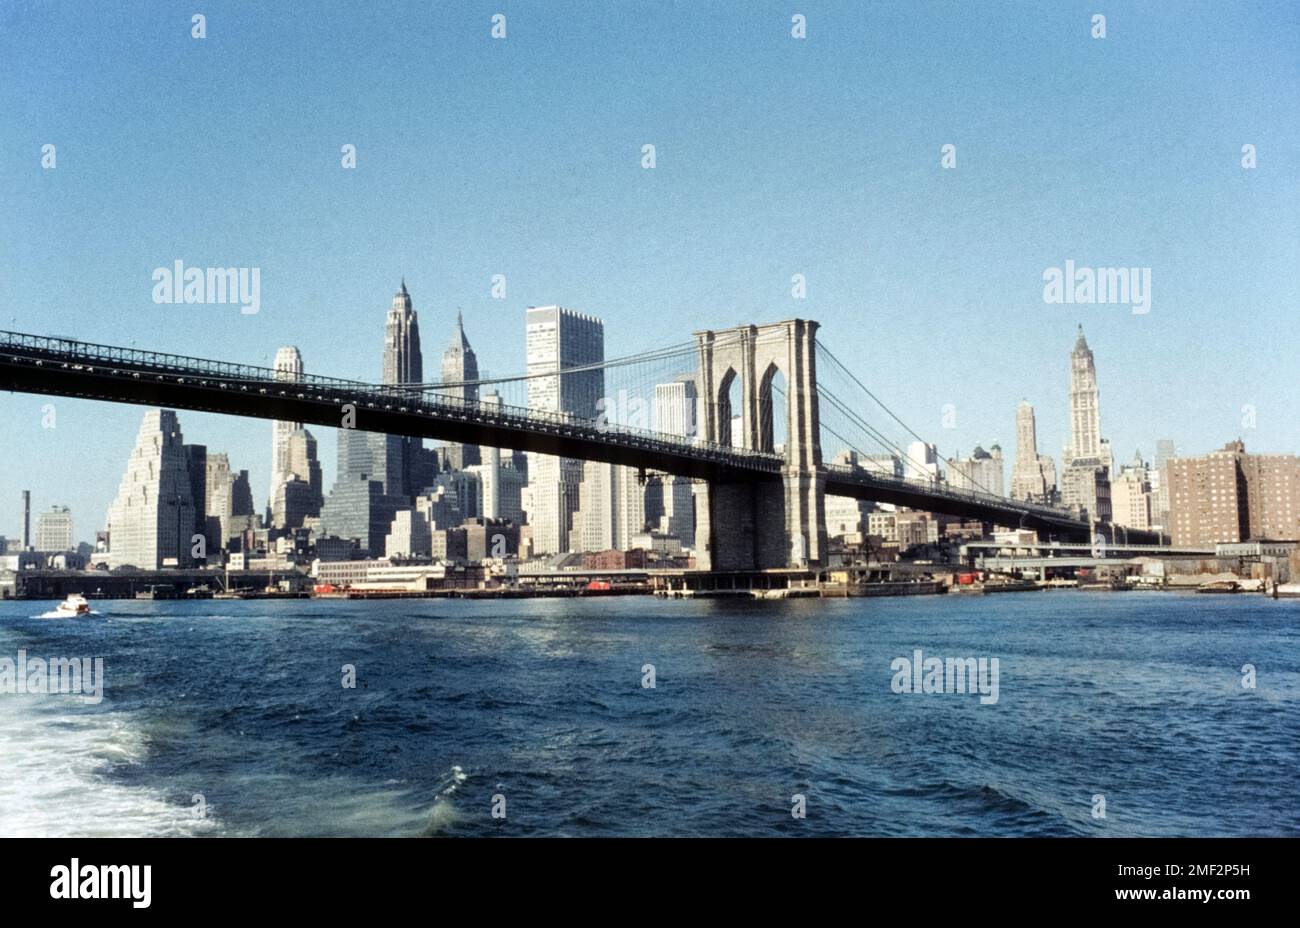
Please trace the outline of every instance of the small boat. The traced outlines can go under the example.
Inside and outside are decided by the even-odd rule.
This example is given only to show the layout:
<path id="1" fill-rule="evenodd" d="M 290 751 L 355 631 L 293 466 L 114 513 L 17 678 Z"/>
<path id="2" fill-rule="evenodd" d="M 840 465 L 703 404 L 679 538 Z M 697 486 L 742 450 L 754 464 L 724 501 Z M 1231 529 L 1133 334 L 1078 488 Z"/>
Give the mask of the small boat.
<path id="1" fill-rule="evenodd" d="M 1036 591 L 1040 588 L 1036 582 L 1000 575 L 992 575 L 984 583 L 984 593 Z"/>
<path id="2" fill-rule="evenodd" d="M 1204 583 L 1195 588 L 1197 593 L 1236 593 L 1241 592 L 1241 587 L 1235 580 L 1217 580 Z"/>
<path id="3" fill-rule="evenodd" d="M 1126 591 L 1132 589 L 1124 581 L 1118 578 L 1113 578 L 1109 579 L 1104 579 L 1088 581 L 1080 581 L 1077 585 L 1077 590 L 1092 591 L 1113 592 Z"/>
<path id="4" fill-rule="evenodd" d="M 90 606 L 85 597 L 78 594 L 71 594 L 55 608 L 59 617 L 77 617 L 91 614 Z"/>

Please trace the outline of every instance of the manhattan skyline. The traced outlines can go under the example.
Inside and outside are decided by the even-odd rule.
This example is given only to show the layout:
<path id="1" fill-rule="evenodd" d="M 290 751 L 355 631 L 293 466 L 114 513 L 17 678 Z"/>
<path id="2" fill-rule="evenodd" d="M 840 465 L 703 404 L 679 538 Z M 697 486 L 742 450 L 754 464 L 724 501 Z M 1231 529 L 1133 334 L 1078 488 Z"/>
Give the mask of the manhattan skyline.
<path id="1" fill-rule="evenodd" d="M 1008 29 L 1009 12 L 921 7 L 851 16 L 847 5 L 810 8 L 807 43 L 790 42 L 785 8 L 646 9 L 624 21 L 596 19 L 582 5 L 510 12 L 510 37 L 494 44 L 484 26 L 491 11 L 417 12 L 406 25 L 374 26 L 361 12 L 331 5 L 315 20 L 272 9 L 210 16 L 205 42 L 185 39 L 189 10 L 149 16 L 127 41 L 160 65 L 147 87 L 120 54 L 126 11 L 39 8 L 0 32 L 0 112 L 16 118 L 0 157 L 6 200 L 0 326 L 270 366 L 279 346 L 298 346 L 307 373 L 380 381 L 384 312 L 403 275 L 430 351 L 446 347 L 459 310 L 483 371 L 499 376 L 523 371 L 525 307 L 560 304 L 604 319 L 609 357 L 740 322 L 812 317 L 856 358 L 863 379 L 948 456 L 997 442 L 1014 449 L 1016 404 L 1034 404 L 1040 451 L 1058 459 L 1068 438 L 1068 353 L 1080 323 L 1097 357 L 1105 433 L 1121 462 L 1169 437 L 1184 454 L 1202 454 L 1238 436 L 1259 453 L 1300 450 L 1289 326 L 1300 291 L 1296 123 L 1279 107 L 1298 89 L 1294 35 L 1244 14 L 1112 9 L 1105 41 L 1076 42 L 1087 12 L 1055 9 Z M 0 483 L 0 535 L 18 534 L 22 489 L 32 489 L 34 512 L 69 504 L 82 541 L 103 518 L 139 425 L 139 408 L 0 393 L 10 465 Z M 257 265 L 263 273 L 261 311 L 152 303 L 149 270 L 181 258 L 189 265 Z M 1152 309 L 1044 303 L 1042 271 L 1066 263 L 1152 267 Z M 249 472 L 259 507 L 270 489 L 269 424 L 181 411 L 183 432 Z M 607 96 L 571 66 L 535 66 L 576 47 L 603 60 Z M 920 19 L 933 67 L 897 71 Z M 50 74 L 28 29 L 52 36 L 54 57 L 79 64 Z M 334 483 L 335 433 L 317 429 L 326 487 Z M 1028 59 L 1062 79 L 1027 83 L 1018 74 Z M 41 145 L 58 145 L 58 168 L 40 169 Z M 357 168 L 340 169 L 339 148 L 357 145 Z M 1256 170 L 1238 164 L 1244 143 L 1259 148 Z M 940 168 L 941 145 L 957 146 L 957 168 Z M 806 275 L 807 299 L 791 298 L 791 275 Z M 642 145 L 656 144 L 656 168 L 641 168 Z M 491 297 L 494 274 L 506 275 L 506 300 Z M 436 71 L 413 55 L 424 44 L 439 61 Z M 43 405 L 54 403 L 57 427 L 42 429 Z M 956 406 L 955 428 L 942 428 L 944 405 Z M 1243 406 L 1255 407 L 1255 427 L 1242 428 Z M 84 448 L 110 466 L 85 466 Z"/>

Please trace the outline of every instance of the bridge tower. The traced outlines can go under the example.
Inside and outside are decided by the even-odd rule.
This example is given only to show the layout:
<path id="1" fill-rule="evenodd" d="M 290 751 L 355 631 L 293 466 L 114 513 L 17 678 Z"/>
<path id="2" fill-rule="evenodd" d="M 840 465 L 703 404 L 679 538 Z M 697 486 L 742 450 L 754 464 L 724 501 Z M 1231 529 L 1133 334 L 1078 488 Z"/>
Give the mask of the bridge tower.
<path id="1" fill-rule="evenodd" d="M 697 484 L 697 568 L 716 570 L 748 570 L 822 565 L 826 562 L 827 542 L 824 504 L 825 476 L 821 454 L 816 368 L 816 321 L 797 319 L 782 322 L 695 333 L 699 356 L 699 430 L 703 440 L 767 452 L 775 452 L 773 410 L 785 410 L 784 464 L 780 475 L 769 479 Z M 773 381 L 779 371 L 786 383 L 785 397 L 774 396 Z M 740 387 L 739 409 L 732 409 L 731 392 L 737 377 Z M 732 435 L 736 416 L 740 435 Z"/>

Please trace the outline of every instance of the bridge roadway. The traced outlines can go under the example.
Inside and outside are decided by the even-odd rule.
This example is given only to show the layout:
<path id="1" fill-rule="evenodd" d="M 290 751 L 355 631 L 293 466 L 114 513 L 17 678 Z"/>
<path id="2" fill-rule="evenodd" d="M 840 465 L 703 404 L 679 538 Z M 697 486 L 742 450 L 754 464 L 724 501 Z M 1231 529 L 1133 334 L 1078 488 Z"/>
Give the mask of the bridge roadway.
<path id="1" fill-rule="evenodd" d="M 962 555 L 969 553 L 985 556 L 984 552 L 1010 551 L 1014 553 L 1024 551 L 1053 552 L 1045 557 L 1057 556 L 1126 557 L 1148 556 L 1170 558 L 1195 558 L 1204 559 L 1217 557 L 1216 546 L 1177 546 L 1116 541 L 1106 543 L 1104 551 L 1099 551 L 1091 544 L 1064 544 L 1053 542 L 965 542 L 961 548 Z M 1124 530 L 1120 527 L 1121 537 Z"/>
<path id="2" fill-rule="evenodd" d="M 1088 538 L 1092 532 L 1089 522 L 1064 509 L 1033 504 L 993 495 L 938 485 L 930 481 L 915 481 L 841 465 L 826 465 L 826 494 L 896 504 L 923 511 L 935 512 L 1008 526 L 1027 528 L 1057 537 Z M 1105 535 L 1110 535 L 1111 526 L 1097 527 Z"/>
<path id="3" fill-rule="evenodd" d="M 345 405 L 355 409 L 354 429 L 521 450 L 606 462 L 710 480 L 751 480 L 778 477 L 783 463 L 780 456 L 702 442 L 684 442 L 679 436 L 613 426 L 562 414 L 460 400 L 428 391 L 306 375 L 292 381 L 278 379 L 274 369 L 10 332 L 0 332 L 0 389 L 297 422 L 339 428 L 343 423 Z"/>
<path id="4" fill-rule="evenodd" d="M 336 428 L 343 426 L 345 406 L 354 408 L 354 429 L 521 450 L 611 463 L 720 482 L 749 482 L 780 478 L 785 461 L 779 455 L 606 424 L 562 414 L 457 399 L 424 390 L 307 375 L 291 381 L 278 378 L 275 369 L 0 330 L 0 389 L 305 423 Z M 825 466 L 827 493 L 1036 530 L 1062 537 L 1090 537 L 1090 524 L 1068 511 L 840 466 Z"/>

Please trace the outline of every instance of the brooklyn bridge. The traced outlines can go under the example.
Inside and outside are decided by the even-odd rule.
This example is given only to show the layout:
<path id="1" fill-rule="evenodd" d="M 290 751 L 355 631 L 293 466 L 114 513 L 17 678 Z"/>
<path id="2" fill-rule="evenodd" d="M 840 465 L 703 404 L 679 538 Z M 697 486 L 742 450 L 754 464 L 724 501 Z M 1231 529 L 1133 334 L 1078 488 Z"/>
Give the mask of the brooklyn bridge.
<path id="1" fill-rule="evenodd" d="M 691 341 L 581 367 L 479 380 L 469 384 L 382 384 L 302 374 L 289 378 L 272 368 L 15 332 L 0 332 L 0 389 L 288 421 L 540 453 L 630 466 L 642 470 L 697 479 L 697 566 L 710 571 L 822 566 L 828 557 L 824 497 L 832 495 L 886 503 L 998 525 L 1034 529 L 1044 538 L 1073 541 L 1115 538 L 1115 527 L 1066 508 L 1007 498 L 984 488 L 958 488 L 909 468 L 907 477 L 880 463 L 884 457 L 908 463 L 909 440 L 923 441 L 818 338 L 818 322 L 794 320 L 697 332 Z M 694 435 L 653 429 L 615 402 L 616 413 L 590 418 L 529 408 L 526 390 L 538 378 L 584 378 L 606 397 L 640 397 L 666 376 L 692 380 L 700 402 Z M 1156 542 L 1153 534 L 1123 529 L 1126 542 Z"/>

